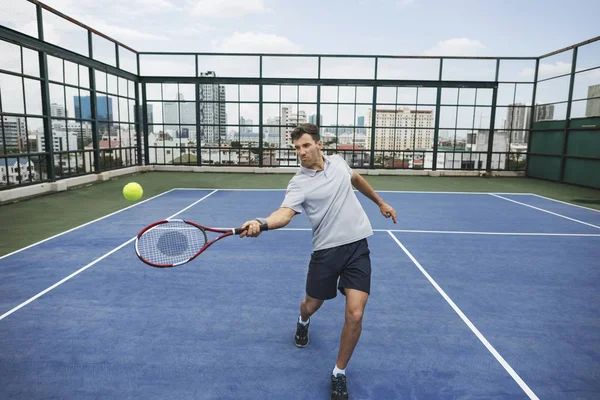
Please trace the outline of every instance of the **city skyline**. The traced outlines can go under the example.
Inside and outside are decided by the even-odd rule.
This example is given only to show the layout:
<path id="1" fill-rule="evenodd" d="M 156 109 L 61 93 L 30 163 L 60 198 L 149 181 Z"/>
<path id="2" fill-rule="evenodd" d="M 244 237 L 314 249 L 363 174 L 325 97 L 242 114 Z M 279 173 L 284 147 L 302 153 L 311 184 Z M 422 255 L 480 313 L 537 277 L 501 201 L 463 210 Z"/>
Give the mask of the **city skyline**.
<path id="1" fill-rule="evenodd" d="M 176 139 L 209 143 L 225 143 L 237 134 L 257 134 L 262 125 L 265 137 L 278 137 L 280 146 L 290 146 L 289 133 L 295 124 L 312 120 L 320 125 L 324 133 L 370 135 L 373 116 L 402 115 L 401 109 L 419 115 L 429 114 L 426 128 L 439 127 L 441 132 L 450 132 L 462 140 L 472 133 L 488 130 L 493 125 L 495 131 L 524 131 L 533 115 L 534 121 L 565 118 L 569 79 L 572 60 L 566 52 L 540 60 L 537 89 L 534 97 L 534 60 L 443 60 L 443 73 L 439 74 L 440 61 L 435 59 L 405 59 L 383 58 L 346 58 L 324 57 L 318 60 L 312 56 L 284 57 L 263 56 L 259 64 L 256 55 L 243 58 L 182 55 L 155 56 L 141 55 L 139 69 L 141 75 L 155 74 L 205 77 L 324 78 L 338 79 L 373 78 L 401 80 L 406 78 L 449 81 L 467 79 L 474 81 L 498 81 L 495 120 L 491 122 L 493 90 L 489 88 L 442 88 L 440 99 L 436 87 L 318 85 L 274 85 L 202 83 L 148 83 L 139 91 L 145 93 L 149 132 L 164 133 Z M 123 131 L 130 135 L 142 112 L 135 108 L 135 82 L 48 55 L 49 93 L 53 130 L 62 135 L 61 120 L 66 118 L 70 122 L 62 124 L 66 132 L 73 129 L 76 120 L 90 118 L 94 94 L 99 134 L 119 135 Z M 28 78 L 22 79 L 12 74 L 0 73 L 0 93 L 4 113 L 31 115 L 24 120 L 27 132 L 38 132 L 43 128 L 40 82 Z M 599 42 L 580 48 L 576 60 L 571 117 L 594 116 L 599 100 L 592 98 L 598 95 L 600 73 L 594 53 L 600 46 Z M 401 125 L 375 124 L 375 136 L 384 135 L 375 141 L 384 143 L 388 134 L 399 135 L 404 138 L 393 146 L 430 148 L 432 139 L 428 129 L 421 136 L 418 118 L 403 118 Z M 4 56 L 2 69 L 39 77 L 39 68 L 27 61 L 35 60 L 35 53 L 6 42 L 0 42 Z M 78 34 L 59 35 L 66 25 L 57 22 L 60 18 L 44 12 L 45 39 L 83 54 L 72 46 Z M 469 41 L 449 39 L 444 44 L 456 47 L 448 54 L 443 46 L 425 51 L 424 56 L 461 55 Z M 94 58 L 116 66 L 109 52 L 102 39 L 93 39 Z M 24 11 L 6 24 L 29 35 Z M 406 2 L 399 8 L 416 12 L 423 5 L 420 0 Z M 519 132 L 509 138 L 517 142 L 527 142 L 527 133 Z M 120 66 L 126 70 L 133 66 L 124 51 Z M 478 43 L 468 55 L 482 55 L 478 51 L 486 47 Z M 62 0 L 57 3 L 67 9 L 72 5 L 70 0 Z M 13 125 L 20 130 L 23 124 L 18 118 Z M 177 0 L 163 0 L 163 4 L 176 4 Z M 87 2 L 77 3 L 85 10 Z M 20 18 L 25 25 L 14 25 Z"/>
<path id="2" fill-rule="evenodd" d="M 292 127 L 301 122 L 316 121 L 316 114 L 308 115 L 300 109 L 303 118 L 296 118 L 298 112 L 294 112 L 294 106 L 282 105 L 282 109 L 286 109 L 293 117 L 280 121 L 279 117 L 266 116 L 265 131 L 265 137 L 281 136 L 282 145 L 290 145 L 289 140 L 286 136 Z M 196 133 L 195 116 L 191 110 L 182 120 L 181 124 L 177 124 L 176 117 L 172 117 L 173 123 L 167 118 L 165 123 L 152 121 L 153 113 L 149 112 L 148 116 L 151 120 L 149 127 L 149 132 L 160 133 L 169 133 L 175 138 L 184 138 L 195 142 Z M 527 129 L 527 125 L 531 108 L 520 104 L 515 104 L 506 108 L 506 115 L 502 117 L 503 124 L 494 127 L 496 131 L 518 131 Z M 232 134 L 243 134 L 258 135 L 259 125 L 252 119 L 240 115 L 239 124 L 232 124 L 229 120 L 221 129 L 222 134 L 217 139 L 202 140 L 208 143 L 225 143 Z M 321 125 L 322 132 L 337 134 L 352 133 L 358 135 L 369 134 L 371 126 L 370 119 L 371 108 L 367 109 L 369 121 L 367 125 L 359 125 L 361 118 L 364 122 L 364 116 L 356 115 L 354 124 L 350 123 L 326 124 Z M 488 129 L 490 125 L 466 127 L 459 125 L 458 129 L 451 127 L 440 125 L 440 132 L 453 131 L 457 138 L 465 139 L 470 132 Z M 554 114 L 554 105 L 536 106 L 535 120 L 545 120 L 552 119 Z M 70 118 L 67 111 L 62 106 L 52 103 L 53 126 L 57 124 L 62 118 Z M 398 119 L 398 128 L 392 129 L 392 133 L 399 133 L 403 127 L 402 131 L 418 130 L 418 124 L 407 119 Z M 516 133 L 512 140 L 518 142 L 527 142 L 527 132 Z M 432 117 L 429 121 L 427 127 L 433 128 L 434 109 L 419 108 L 418 112 L 430 112 Z M 389 112 L 393 110 L 403 110 L 417 111 L 408 107 L 390 108 L 378 109 L 378 112 Z M 376 134 L 383 131 L 385 125 L 377 121 L 376 128 Z M 195 107 L 195 103 L 183 102 L 185 98 L 180 96 L 181 105 L 191 105 Z M 69 119 L 69 130 L 74 131 L 72 127 L 77 121 Z M 21 119 L 21 130 L 25 130 L 25 119 Z M 8 136 L 12 135 L 8 124 L 5 124 Z M 170 106 L 178 106 L 177 102 L 165 102 Z M 211 123 L 201 124 L 201 127 L 210 128 Z M 78 103 L 79 99 L 75 96 L 74 103 Z M 276 126 L 281 126 L 281 135 L 280 133 Z M 182 135 L 181 127 L 185 130 L 185 135 Z M 320 118 L 325 119 L 322 113 Z M 152 110 L 152 105 L 147 106 Z M 244 121 L 248 121 L 246 126 Z M 30 127 L 29 132 L 33 131 Z M 119 125 L 118 121 L 115 126 Z"/>

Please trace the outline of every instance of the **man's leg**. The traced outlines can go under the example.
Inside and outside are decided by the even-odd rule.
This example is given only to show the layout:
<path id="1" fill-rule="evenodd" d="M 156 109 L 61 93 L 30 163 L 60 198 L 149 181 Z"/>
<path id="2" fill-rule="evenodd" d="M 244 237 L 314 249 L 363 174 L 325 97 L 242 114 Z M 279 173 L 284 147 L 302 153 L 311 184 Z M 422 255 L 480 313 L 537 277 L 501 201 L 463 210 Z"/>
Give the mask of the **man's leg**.
<path id="1" fill-rule="evenodd" d="M 362 318 L 368 297 L 368 293 L 354 289 L 346 289 L 345 288 L 346 299 L 345 323 L 342 331 L 340 345 L 336 365 L 331 376 L 331 399 L 348 399 L 347 381 L 346 380 L 345 369 L 350 359 L 361 334 L 362 328 Z"/>
<path id="2" fill-rule="evenodd" d="M 338 369 L 345 370 L 361 334 L 362 328 L 362 319 L 365 307 L 369 296 L 367 293 L 353 289 L 345 289 L 346 298 L 345 321 L 341 336 L 340 345 L 336 365 Z"/>
<path id="3" fill-rule="evenodd" d="M 322 305 L 325 301 L 313 298 L 306 294 L 305 299 L 301 303 L 300 308 L 300 312 L 302 321 L 308 321 L 311 315 L 313 315 Z"/>
<path id="4" fill-rule="evenodd" d="M 306 347 L 309 342 L 308 330 L 310 321 L 309 318 L 320 308 L 324 301 L 310 297 L 307 293 L 304 301 L 303 300 L 300 306 L 300 318 L 297 323 L 297 327 L 295 337 L 295 343 L 297 347 Z"/>

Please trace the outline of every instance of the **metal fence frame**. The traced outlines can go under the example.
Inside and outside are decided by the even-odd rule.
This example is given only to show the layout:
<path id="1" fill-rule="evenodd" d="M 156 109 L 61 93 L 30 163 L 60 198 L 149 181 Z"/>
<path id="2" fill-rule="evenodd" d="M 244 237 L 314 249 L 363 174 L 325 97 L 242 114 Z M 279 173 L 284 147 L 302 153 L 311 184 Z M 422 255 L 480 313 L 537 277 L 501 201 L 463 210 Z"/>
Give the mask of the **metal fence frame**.
<path id="1" fill-rule="evenodd" d="M 507 169 L 492 166 L 493 146 L 494 127 L 498 91 L 500 62 L 504 60 L 522 60 L 535 61 L 535 72 L 533 80 L 533 91 L 527 128 L 529 141 L 526 154 L 528 158 L 531 140 L 540 63 L 543 59 L 565 51 L 573 50 L 573 60 L 570 77 L 565 140 L 561 157 L 561 183 L 564 178 L 565 163 L 568 156 L 566 150 L 569 131 L 569 123 L 578 47 L 600 40 L 600 36 L 539 57 L 474 57 L 452 56 L 420 56 L 300 54 L 175 52 L 139 52 L 67 16 L 36 0 L 26 0 L 35 5 L 38 31 L 38 39 L 0 25 L 0 39 L 38 51 L 39 59 L 45 138 L 46 143 L 52 143 L 50 100 L 47 56 L 51 55 L 89 67 L 90 74 L 89 78 L 91 103 L 94 173 L 100 173 L 102 169 L 99 161 L 101 152 L 98 142 L 98 119 L 96 113 L 96 93 L 95 70 L 100 71 L 135 82 L 135 121 L 137 144 L 137 165 L 149 164 L 148 121 L 146 102 L 146 83 L 187 83 L 195 85 L 197 95 L 199 84 L 220 84 L 257 85 L 259 89 L 259 143 L 257 148 L 259 155 L 258 167 L 263 167 L 263 154 L 264 125 L 262 115 L 263 85 L 309 85 L 317 87 L 317 116 L 320 116 L 320 88 L 325 85 L 348 86 L 367 86 L 373 88 L 372 111 L 377 109 L 377 90 L 382 87 L 412 87 L 435 88 L 437 92 L 434 132 L 433 162 L 432 169 L 436 170 L 437 156 L 445 151 L 438 149 L 441 94 L 443 88 L 484 88 L 493 90 L 488 146 L 486 154 L 487 158 L 486 171 Z M 43 9 L 87 30 L 88 57 L 44 41 Z M 199 66 L 198 59 L 202 56 L 244 56 L 259 57 L 259 77 L 214 77 L 198 76 Z M 399 80 L 378 78 L 378 63 L 384 59 L 432 59 L 439 60 L 438 80 Z M 275 78 L 263 77 L 263 57 L 289 57 L 316 58 L 318 63 L 318 76 L 314 78 Z M 153 55 L 172 56 L 183 55 L 194 56 L 196 76 L 143 76 L 140 72 L 140 57 Z M 494 81 L 481 81 L 443 80 L 444 60 L 494 60 L 496 64 Z M 321 78 L 321 65 L 324 58 L 374 59 L 374 76 L 370 79 L 339 79 Z M 116 66 L 112 66 L 93 58 L 93 35 L 98 35 L 114 44 Z M 120 69 L 119 51 L 120 47 L 136 54 L 137 74 Z M 374 168 L 375 153 L 395 150 L 375 149 L 376 118 L 372 118 L 369 168 Z M 47 146 L 46 157 L 48 177 L 46 181 L 57 180 L 54 168 L 54 152 L 52 146 Z M 137 112 L 142 104 L 142 119 L 137 118 Z M 200 157 L 201 144 L 197 139 L 197 150 Z M 199 156 L 195 165 L 202 165 Z M 196 98 L 196 110 L 200 101 Z M 425 151 L 413 150 L 421 153 Z M 526 165 L 525 172 L 529 172 Z"/>

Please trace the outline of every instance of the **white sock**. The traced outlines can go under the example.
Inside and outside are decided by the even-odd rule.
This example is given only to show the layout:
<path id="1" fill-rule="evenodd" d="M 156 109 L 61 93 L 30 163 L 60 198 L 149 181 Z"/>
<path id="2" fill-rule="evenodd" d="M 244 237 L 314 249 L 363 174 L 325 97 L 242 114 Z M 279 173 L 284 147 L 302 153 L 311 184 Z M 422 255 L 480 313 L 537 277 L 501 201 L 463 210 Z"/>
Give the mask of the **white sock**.
<path id="1" fill-rule="evenodd" d="M 337 376 L 339 374 L 345 375 L 345 369 L 343 370 L 339 369 L 336 364 L 333 370 L 332 374 L 333 376 Z"/>
<path id="2" fill-rule="evenodd" d="M 308 320 L 309 321 L 302 321 L 302 319 L 301 314 L 298 319 L 298 322 L 305 326 L 309 323 L 310 319 L 310 316 Z"/>

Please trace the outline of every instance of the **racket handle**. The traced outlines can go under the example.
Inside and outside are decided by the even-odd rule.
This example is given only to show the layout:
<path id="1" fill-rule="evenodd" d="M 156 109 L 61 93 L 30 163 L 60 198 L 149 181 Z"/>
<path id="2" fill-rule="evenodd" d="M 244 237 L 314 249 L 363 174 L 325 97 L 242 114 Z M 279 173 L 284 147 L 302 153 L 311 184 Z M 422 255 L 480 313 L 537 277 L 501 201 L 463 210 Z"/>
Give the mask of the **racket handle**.
<path id="1" fill-rule="evenodd" d="M 266 223 L 262 223 L 260 226 L 260 231 L 268 231 L 268 224 Z M 237 228 L 235 229 L 234 230 L 234 234 L 237 235 L 241 234 L 244 231 L 248 229 L 246 228 L 247 229 Z"/>

